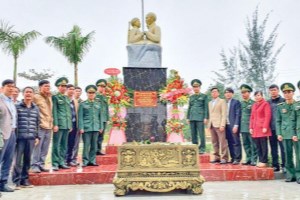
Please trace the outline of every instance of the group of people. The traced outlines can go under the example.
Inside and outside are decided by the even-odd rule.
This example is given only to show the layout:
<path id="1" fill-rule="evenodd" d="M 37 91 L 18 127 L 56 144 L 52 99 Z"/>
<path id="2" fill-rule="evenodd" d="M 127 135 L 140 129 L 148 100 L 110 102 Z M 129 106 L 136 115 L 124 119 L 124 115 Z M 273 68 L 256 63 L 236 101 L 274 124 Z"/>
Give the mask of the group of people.
<path id="1" fill-rule="evenodd" d="M 194 93 L 190 98 L 187 115 L 190 126 L 192 139 L 192 144 L 199 144 L 199 153 L 203 155 L 206 151 L 205 130 L 205 124 L 210 131 L 214 158 L 211 163 L 225 164 L 230 163 L 234 165 L 251 165 L 263 168 L 268 166 L 268 140 L 271 148 L 272 166 L 275 171 L 280 171 L 280 166 L 286 175 L 286 182 L 296 182 L 300 185 L 300 102 L 296 102 L 293 97 L 296 89 L 292 83 L 284 83 L 280 87 L 274 84 L 269 87 L 270 99 L 266 101 L 262 91 L 255 91 L 254 94 L 255 101 L 251 99 L 252 88 L 246 84 L 240 85 L 241 101 L 234 98 L 234 90 L 231 88 L 226 88 L 224 92 L 225 99 L 219 98 L 220 92 L 217 86 L 210 89 L 212 100 L 208 102 L 208 95 L 199 92 L 202 84 L 200 80 L 194 79 L 191 83 Z M 242 145 L 245 152 L 245 161 L 241 163 L 242 155 Z M 281 158 L 281 167 L 279 163 L 279 147 Z M 279 95 L 280 89 L 284 96 L 284 98 Z M 297 85 L 300 91 L 300 80 Z M 293 152 L 295 152 L 295 161 Z M 242 143 L 240 136 L 242 136 Z"/>
<path id="2" fill-rule="evenodd" d="M 55 82 L 58 93 L 52 96 L 50 89 L 50 82 L 47 80 L 38 81 L 39 91 L 36 95 L 34 89 L 28 86 L 22 90 L 24 98 L 20 101 L 16 100 L 20 90 L 16 86 L 14 81 L 9 79 L 3 81 L 0 94 L 0 191 L 5 192 L 12 192 L 23 187 L 33 187 L 29 181 L 29 170 L 33 173 L 49 172 L 45 165 L 50 143 L 52 136 L 52 152 L 51 159 L 53 172 L 63 169 L 68 169 L 79 165 L 77 158 L 81 135 L 83 142 L 82 167 L 93 166 L 99 166 L 96 162 L 96 155 L 104 155 L 101 150 L 107 121 L 109 120 L 108 105 L 108 99 L 105 93 L 105 88 L 108 82 L 104 79 L 98 80 L 95 85 L 88 85 L 85 89 L 87 96 L 87 100 L 83 101 L 80 97 L 82 92 L 82 88 L 69 84 L 68 78 L 62 77 Z M 14 189 L 8 186 L 8 176 L 12 168 L 12 180 L 15 185 Z"/>

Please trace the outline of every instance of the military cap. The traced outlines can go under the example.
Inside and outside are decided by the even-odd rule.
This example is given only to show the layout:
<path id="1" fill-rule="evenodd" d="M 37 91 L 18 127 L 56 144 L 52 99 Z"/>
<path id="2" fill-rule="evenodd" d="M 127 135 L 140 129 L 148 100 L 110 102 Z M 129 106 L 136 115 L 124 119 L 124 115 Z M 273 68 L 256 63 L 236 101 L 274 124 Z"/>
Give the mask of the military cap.
<path id="1" fill-rule="evenodd" d="M 4 86 L 10 84 L 14 84 L 15 82 L 14 81 L 10 79 L 7 79 L 2 82 L 2 86 Z"/>
<path id="2" fill-rule="evenodd" d="M 202 82 L 198 79 L 193 79 L 191 82 L 191 86 L 201 86 L 202 84 Z"/>
<path id="3" fill-rule="evenodd" d="M 97 87 L 94 85 L 89 85 L 87 86 L 86 86 L 85 90 L 87 93 L 90 92 L 96 92 L 97 91 Z"/>
<path id="4" fill-rule="evenodd" d="M 287 91 L 295 91 L 295 86 L 291 83 L 285 83 L 280 86 L 282 87 L 280 87 L 282 92 Z"/>
<path id="5" fill-rule="evenodd" d="M 231 88 L 227 88 L 226 87 L 225 92 L 234 93 L 234 90 Z"/>
<path id="6" fill-rule="evenodd" d="M 300 81 L 298 81 L 297 86 L 300 90 Z"/>
<path id="7" fill-rule="evenodd" d="M 62 77 L 58 79 L 57 79 L 55 83 L 56 88 L 57 87 L 63 85 L 67 85 L 69 81 L 68 80 L 66 77 Z"/>
<path id="8" fill-rule="evenodd" d="M 240 87 L 241 92 L 247 91 L 248 92 L 252 92 L 253 90 L 250 86 L 246 84 L 242 84 Z"/>
<path id="9" fill-rule="evenodd" d="M 96 86 L 106 86 L 107 85 L 107 81 L 104 79 L 100 79 L 96 82 Z"/>

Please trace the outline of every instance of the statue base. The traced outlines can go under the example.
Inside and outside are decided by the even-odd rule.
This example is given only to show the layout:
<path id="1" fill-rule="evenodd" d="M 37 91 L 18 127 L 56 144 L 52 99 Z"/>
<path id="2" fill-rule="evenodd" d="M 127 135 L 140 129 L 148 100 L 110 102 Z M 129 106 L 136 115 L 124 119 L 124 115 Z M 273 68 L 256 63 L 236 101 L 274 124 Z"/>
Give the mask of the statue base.
<path id="1" fill-rule="evenodd" d="M 141 67 L 139 66 L 146 67 L 161 67 L 161 54 L 162 50 L 161 46 L 153 44 L 135 44 L 137 45 L 131 44 L 133 45 L 127 45 L 128 59 L 128 67 Z"/>

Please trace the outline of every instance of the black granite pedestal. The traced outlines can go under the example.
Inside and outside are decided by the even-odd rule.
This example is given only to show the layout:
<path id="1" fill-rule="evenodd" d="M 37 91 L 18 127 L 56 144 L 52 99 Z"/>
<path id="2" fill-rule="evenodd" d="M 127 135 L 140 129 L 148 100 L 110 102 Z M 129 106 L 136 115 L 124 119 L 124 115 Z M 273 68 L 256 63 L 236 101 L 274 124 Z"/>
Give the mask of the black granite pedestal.
<path id="1" fill-rule="evenodd" d="M 127 109 L 127 114 L 126 118 L 127 122 L 126 135 L 128 142 L 134 141 L 144 141 L 150 139 L 151 137 L 155 138 L 155 141 L 166 141 L 165 125 L 166 121 L 167 115 L 166 105 L 157 102 L 157 107 L 135 107 Z M 158 93 L 160 89 L 166 86 L 167 72 L 167 68 L 153 68 L 131 67 L 124 67 L 123 69 L 124 83 L 126 87 L 131 89 L 135 91 L 155 91 Z"/>

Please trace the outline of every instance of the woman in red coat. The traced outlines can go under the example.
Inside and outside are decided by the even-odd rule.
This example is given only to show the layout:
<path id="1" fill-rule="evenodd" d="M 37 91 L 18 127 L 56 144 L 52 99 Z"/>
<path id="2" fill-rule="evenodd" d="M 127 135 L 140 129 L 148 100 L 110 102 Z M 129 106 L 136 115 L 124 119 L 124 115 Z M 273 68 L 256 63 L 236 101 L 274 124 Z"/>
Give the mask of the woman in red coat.
<path id="1" fill-rule="evenodd" d="M 254 94 L 256 103 L 254 104 L 253 104 L 251 113 L 250 122 L 250 133 L 256 144 L 259 160 L 259 164 L 258 162 L 257 167 L 267 167 L 268 157 L 268 137 L 271 136 L 270 122 L 271 118 L 271 108 L 269 104 L 263 97 L 263 93 L 260 91 L 256 91 Z"/>

